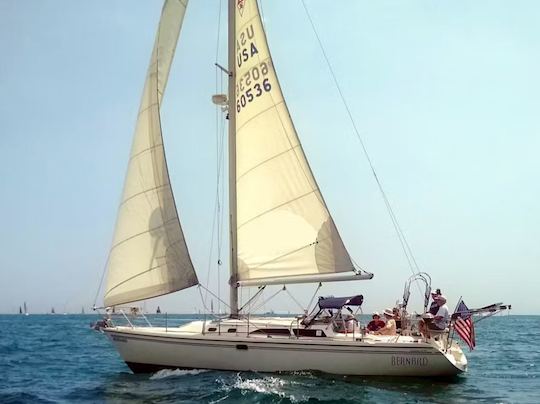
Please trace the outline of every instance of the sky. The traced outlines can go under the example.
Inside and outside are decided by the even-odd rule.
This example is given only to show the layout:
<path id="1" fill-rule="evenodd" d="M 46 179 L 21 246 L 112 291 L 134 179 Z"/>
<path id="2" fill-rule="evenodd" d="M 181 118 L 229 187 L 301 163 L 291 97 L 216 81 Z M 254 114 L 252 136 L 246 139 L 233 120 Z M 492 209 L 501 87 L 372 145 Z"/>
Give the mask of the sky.
<path id="1" fill-rule="evenodd" d="M 461 296 L 471 308 L 498 302 L 512 303 L 514 314 L 540 314 L 540 300 L 535 296 L 540 282 L 540 84 L 540 3 L 535 1 L 354 1 L 305 1 L 348 106 L 421 270 L 428 272 L 453 307 Z M 109 250 L 141 93 L 162 5 L 162 1 L 0 0 L 0 191 L 0 254 L 0 313 L 15 313 L 25 300 L 31 312 L 89 310 L 95 298 Z M 311 167 L 349 253 L 360 266 L 376 275 L 371 281 L 326 284 L 317 295 L 365 295 L 365 312 L 391 307 L 401 297 L 405 280 L 411 275 L 396 234 L 301 1 L 262 0 L 262 8 L 270 49 L 288 106 Z M 227 301 L 227 239 L 223 238 L 222 266 L 218 268 L 215 249 L 210 257 L 216 184 L 216 112 L 210 96 L 223 91 L 216 84 L 216 49 L 219 63 L 226 66 L 225 3 L 217 0 L 192 0 L 188 7 L 162 108 L 163 133 L 172 183 L 184 232 L 200 280 Z M 198 288 L 145 302 L 149 311 L 160 305 L 164 311 L 189 313 L 203 309 Z M 283 293 L 260 309 L 264 311 L 299 312 L 296 302 Z M 288 289 L 304 307 L 315 291 L 314 285 L 292 286 Z M 413 288 L 412 305 L 420 306 L 419 292 Z M 254 291 L 244 290 L 243 301 Z M 267 299 L 276 288 L 265 292 Z"/>

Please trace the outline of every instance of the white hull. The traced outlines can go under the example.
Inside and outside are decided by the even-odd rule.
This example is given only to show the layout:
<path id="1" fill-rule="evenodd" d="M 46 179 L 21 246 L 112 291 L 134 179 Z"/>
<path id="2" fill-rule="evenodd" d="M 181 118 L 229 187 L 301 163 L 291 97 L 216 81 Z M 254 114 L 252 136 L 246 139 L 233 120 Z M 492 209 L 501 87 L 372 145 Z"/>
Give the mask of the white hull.
<path id="1" fill-rule="evenodd" d="M 436 341 L 424 342 L 412 342 L 408 337 L 382 337 L 377 339 L 345 337 L 341 338 L 296 338 L 282 337 L 274 338 L 247 336 L 241 336 L 225 333 L 208 335 L 187 330 L 183 327 L 166 329 L 159 327 L 112 327 L 104 330 L 124 360 L 134 372 L 152 372 L 164 368 L 191 368 L 244 371 L 283 372 L 305 370 L 314 370 L 334 374 L 384 376 L 452 376 L 465 371 L 467 365 L 465 357 L 457 345 L 453 345 L 446 355 L 439 348 Z M 192 330 L 196 322 L 190 325 Z"/>

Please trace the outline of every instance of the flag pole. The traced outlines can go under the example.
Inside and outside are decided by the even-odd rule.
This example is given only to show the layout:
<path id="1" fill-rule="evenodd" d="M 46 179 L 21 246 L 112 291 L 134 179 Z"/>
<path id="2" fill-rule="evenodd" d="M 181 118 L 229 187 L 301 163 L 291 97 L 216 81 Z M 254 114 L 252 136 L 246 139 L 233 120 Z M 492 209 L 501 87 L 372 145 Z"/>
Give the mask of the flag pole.
<path id="1" fill-rule="evenodd" d="M 452 321 L 452 317 L 454 316 L 450 316 L 450 323 L 449 338 L 447 341 L 447 349 L 452 344 L 455 331 L 453 322 Z M 453 313 L 456 313 L 459 306 L 462 300 L 462 296 L 461 295 L 457 303 Z"/>

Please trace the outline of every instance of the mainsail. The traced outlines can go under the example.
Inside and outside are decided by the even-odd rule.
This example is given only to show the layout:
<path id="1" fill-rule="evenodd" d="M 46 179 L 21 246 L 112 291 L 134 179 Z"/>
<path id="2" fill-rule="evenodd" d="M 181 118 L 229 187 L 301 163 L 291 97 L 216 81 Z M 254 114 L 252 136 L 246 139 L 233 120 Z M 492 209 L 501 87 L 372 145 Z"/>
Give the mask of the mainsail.
<path id="1" fill-rule="evenodd" d="M 163 145 L 160 117 L 160 105 L 167 82 L 170 69 L 188 0 L 168 0 L 164 4 L 145 84 L 133 141 L 121 203 L 119 209 L 113 242 L 109 258 L 104 300 L 106 307 L 153 297 L 177 291 L 197 284 L 198 280 L 191 261 L 180 223 L 170 183 Z"/>
<path id="2" fill-rule="evenodd" d="M 236 4 L 235 26 L 236 52 L 235 74 L 236 80 L 236 177 L 238 269 L 236 279 L 240 285 L 270 284 L 273 279 L 285 283 L 322 280 L 324 275 L 353 271 L 354 267 L 321 194 L 305 156 L 285 102 L 272 61 L 256 0 L 238 0 Z"/>

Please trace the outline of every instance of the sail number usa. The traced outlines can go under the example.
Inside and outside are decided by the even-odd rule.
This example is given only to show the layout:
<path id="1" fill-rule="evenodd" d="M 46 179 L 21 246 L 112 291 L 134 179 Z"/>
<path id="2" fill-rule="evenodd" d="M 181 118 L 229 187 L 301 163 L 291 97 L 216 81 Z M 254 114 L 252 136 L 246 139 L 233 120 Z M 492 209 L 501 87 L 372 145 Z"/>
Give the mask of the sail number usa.
<path id="1" fill-rule="evenodd" d="M 237 97 L 236 108 L 238 113 L 250 103 L 251 103 L 266 92 L 269 92 L 272 88 L 269 78 L 267 76 L 269 72 L 269 65 L 265 62 L 263 62 L 258 65 L 248 70 L 245 74 L 241 76 L 236 85 L 236 91 Z"/>

